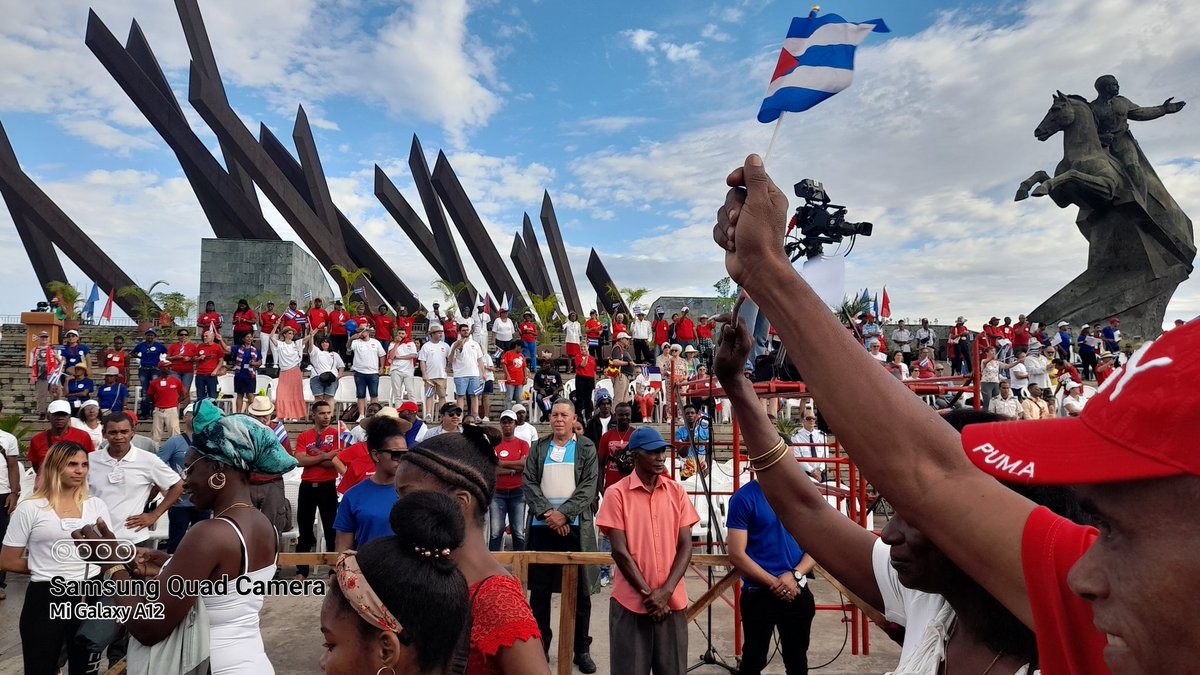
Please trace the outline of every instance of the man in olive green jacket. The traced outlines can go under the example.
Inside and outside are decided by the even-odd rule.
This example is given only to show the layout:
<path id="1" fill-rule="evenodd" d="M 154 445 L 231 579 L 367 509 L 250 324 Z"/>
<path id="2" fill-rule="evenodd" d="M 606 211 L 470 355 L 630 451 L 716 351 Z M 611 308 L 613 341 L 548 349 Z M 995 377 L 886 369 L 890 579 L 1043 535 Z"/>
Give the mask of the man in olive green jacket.
<path id="1" fill-rule="evenodd" d="M 552 433 L 536 443 L 525 463 L 523 488 L 529 515 L 527 534 L 528 549 L 534 551 L 597 551 L 592 503 L 598 484 L 598 465 L 596 448 L 592 441 L 576 431 L 577 422 L 574 406 L 569 400 L 560 400 L 553 405 L 550 415 Z M 553 635 L 551 627 L 551 595 L 560 591 L 561 568 L 553 565 L 531 565 L 529 572 L 530 604 L 542 634 L 545 650 L 549 652 Z M 578 583 L 574 644 L 574 663 L 585 673 L 595 673 L 595 666 L 590 656 L 589 628 L 591 611 L 590 595 L 596 576 L 594 568 L 586 568 Z"/>

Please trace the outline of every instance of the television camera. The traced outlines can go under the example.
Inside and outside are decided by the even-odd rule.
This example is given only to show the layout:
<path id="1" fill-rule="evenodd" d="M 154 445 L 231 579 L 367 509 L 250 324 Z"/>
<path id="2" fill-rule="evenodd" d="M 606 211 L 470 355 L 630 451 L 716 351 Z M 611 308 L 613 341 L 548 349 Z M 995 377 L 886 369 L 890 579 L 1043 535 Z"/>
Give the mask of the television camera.
<path id="1" fill-rule="evenodd" d="M 847 222 L 845 218 L 847 210 L 845 206 L 832 204 L 822 184 L 812 179 L 804 179 L 794 185 L 795 195 L 804 200 L 804 204 L 796 209 L 796 213 L 789 225 L 788 240 L 785 244 L 785 250 L 793 262 L 801 257 L 812 258 L 822 255 L 824 244 L 840 244 L 846 237 L 851 237 L 851 249 L 857 235 L 872 236 L 873 225 L 868 222 Z"/>

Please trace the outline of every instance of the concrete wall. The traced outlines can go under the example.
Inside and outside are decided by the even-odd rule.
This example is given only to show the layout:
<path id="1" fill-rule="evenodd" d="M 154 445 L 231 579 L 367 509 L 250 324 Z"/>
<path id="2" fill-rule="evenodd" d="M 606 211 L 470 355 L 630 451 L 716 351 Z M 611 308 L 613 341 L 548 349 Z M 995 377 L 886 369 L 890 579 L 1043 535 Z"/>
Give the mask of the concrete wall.
<path id="1" fill-rule="evenodd" d="M 198 313 L 202 313 L 207 300 L 215 301 L 218 310 L 225 318 L 224 334 L 231 335 L 232 316 L 238 299 L 243 298 L 254 304 L 254 297 L 268 293 L 272 295 L 278 312 L 285 310 L 289 300 L 295 299 L 302 307 L 305 303 L 303 295 L 307 290 L 327 301 L 334 296 L 326 273 L 317 260 L 298 245 L 289 241 L 230 240 L 207 238 L 201 241 L 200 287 Z"/>

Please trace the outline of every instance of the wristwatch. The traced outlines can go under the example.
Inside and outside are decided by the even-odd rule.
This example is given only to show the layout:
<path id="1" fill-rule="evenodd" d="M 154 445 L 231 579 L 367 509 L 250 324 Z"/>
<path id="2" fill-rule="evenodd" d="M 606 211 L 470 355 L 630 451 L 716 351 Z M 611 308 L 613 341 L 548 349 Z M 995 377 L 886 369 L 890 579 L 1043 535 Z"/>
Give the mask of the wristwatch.
<path id="1" fill-rule="evenodd" d="M 808 579 L 806 575 L 802 573 L 797 570 L 793 569 L 792 573 L 797 583 L 800 588 L 804 588 L 808 584 Z"/>

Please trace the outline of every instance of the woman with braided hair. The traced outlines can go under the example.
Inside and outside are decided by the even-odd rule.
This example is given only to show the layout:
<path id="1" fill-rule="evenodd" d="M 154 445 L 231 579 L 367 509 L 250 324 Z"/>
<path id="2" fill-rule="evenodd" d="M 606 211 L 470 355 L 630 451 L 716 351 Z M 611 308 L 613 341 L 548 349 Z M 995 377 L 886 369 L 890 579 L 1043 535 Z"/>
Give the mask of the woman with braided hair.
<path id="1" fill-rule="evenodd" d="M 461 506 L 466 532 L 463 543 L 450 556 L 469 584 L 471 620 L 468 675 L 550 673 L 539 630 L 520 583 L 495 561 L 488 548 L 484 529 L 486 516 L 494 495 L 498 460 L 493 447 L 500 439 L 490 440 L 483 428 L 467 425 L 461 434 L 445 434 L 426 439 L 401 456 L 394 482 L 402 504 L 409 496 L 422 492 L 438 492 L 453 497 Z"/>
<path id="2" fill-rule="evenodd" d="M 397 502 L 391 509 L 390 524 L 395 534 L 371 540 L 358 551 L 342 552 L 335 566 L 336 578 L 323 604 L 320 619 L 325 651 L 319 666 L 327 675 L 384 675 L 461 673 L 465 660 L 465 644 L 459 649 L 468 615 L 468 594 L 466 582 L 450 556 L 463 543 L 464 518 L 455 501 L 443 494 L 422 491 Z"/>

